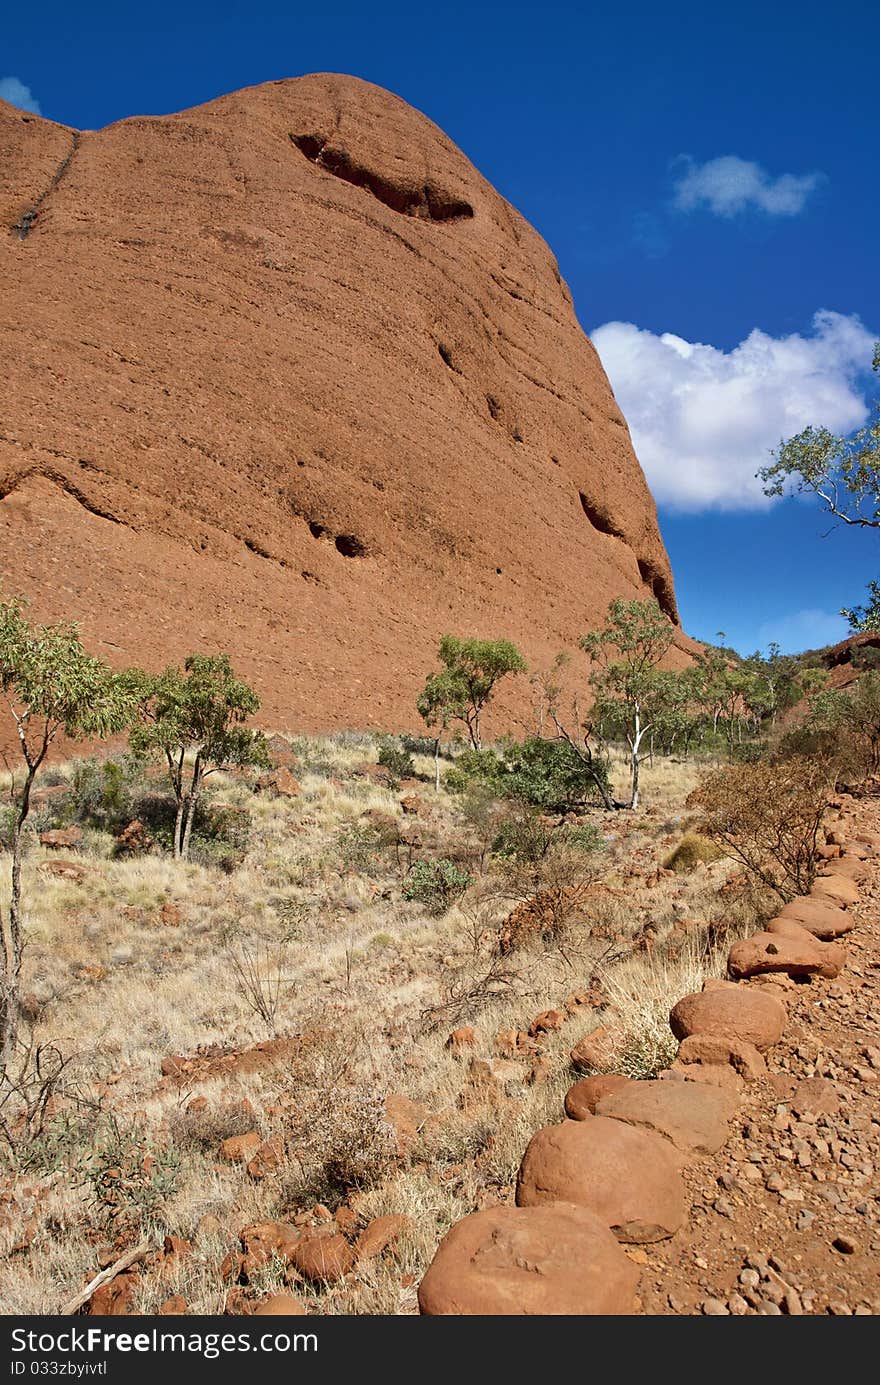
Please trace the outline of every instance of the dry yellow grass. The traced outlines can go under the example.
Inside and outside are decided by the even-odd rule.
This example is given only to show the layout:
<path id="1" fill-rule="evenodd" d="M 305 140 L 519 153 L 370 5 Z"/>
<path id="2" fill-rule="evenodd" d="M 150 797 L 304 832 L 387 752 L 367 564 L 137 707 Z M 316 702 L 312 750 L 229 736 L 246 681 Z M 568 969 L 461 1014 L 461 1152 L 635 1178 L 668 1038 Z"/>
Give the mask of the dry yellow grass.
<path id="1" fill-rule="evenodd" d="M 400 796 L 358 772 L 375 763 L 375 743 L 366 736 L 299 742 L 301 796 L 292 799 L 262 797 L 243 779 L 218 777 L 214 795 L 225 804 L 248 807 L 253 825 L 246 857 L 233 874 L 157 855 L 111 860 L 111 839 L 92 831 L 80 859 L 87 872 L 81 885 L 57 879 L 39 869 L 50 854 L 33 845 L 25 865 L 26 947 L 24 978 L 38 1041 L 77 1056 L 69 1071 L 80 1096 L 95 1104 L 86 1119 L 71 1099 L 67 1132 L 57 1150 L 43 1149 L 26 1168 L 9 1171 L 7 1218 L 0 1228 L 0 1254 L 18 1243 L 30 1224 L 29 1247 L 7 1256 L 0 1270 L 0 1312 L 52 1312 L 95 1271 L 96 1246 L 113 1235 L 85 1175 L 110 1117 L 173 1173 L 171 1191 L 147 1210 L 130 1209 L 139 1230 L 187 1236 L 194 1246 L 167 1283 L 143 1276 L 140 1305 L 148 1312 L 179 1291 L 194 1312 L 221 1313 L 226 1291 L 218 1269 L 245 1224 L 305 1210 L 328 1192 L 312 1164 L 319 1158 L 290 1111 L 315 1111 L 314 1127 L 356 1166 L 355 1115 L 393 1091 L 422 1104 L 430 1117 L 408 1157 L 345 1193 L 360 1219 L 400 1211 L 413 1222 L 396 1249 L 325 1290 L 301 1289 L 312 1313 L 408 1313 L 415 1310 L 414 1285 L 447 1226 L 478 1206 L 509 1197 L 519 1159 L 534 1129 L 560 1116 L 572 1045 L 598 1021 L 588 1008 L 545 1039 L 544 1061 L 532 1082 L 532 1058 L 506 1059 L 486 1089 L 469 1076 L 470 1054 L 457 1058 L 444 1045 L 451 1023 L 430 1024 L 431 1009 L 485 974 L 492 961 L 491 930 L 512 906 L 498 872 L 439 918 L 401 896 L 401 876 L 414 853 L 463 851 L 469 837 L 456 798 L 433 788 L 433 762 L 417 757 L 426 817 L 403 815 Z M 493 1061 L 496 1034 L 527 1028 L 533 1016 L 600 980 L 632 1041 L 633 1067 L 663 1058 L 663 1018 L 673 1001 L 719 967 L 712 940 L 760 915 L 760 898 L 718 893 L 732 870 L 728 862 L 700 863 L 684 877 L 661 872 L 661 863 L 686 829 L 683 803 L 700 767 L 658 760 L 643 767 L 643 807 L 634 815 L 591 814 L 606 840 L 595 868 L 600 885 L 559 946 L 526 948 L 510 957 L 505 983 L 476 992 L 455 1020 L 475 1026 L 474 1057 Z M 241 1167 L 218 1163 L 215 1147 L 181 1139 L 181 1112 L 193 1095 L 205 1096 L 212 1112 L 250 1101 L 259 1133 L 293 1140 L 305 1164 L 292 1184 L 289 1171 L 254 1182 Z M 181 1088 L 160 1079 L 162 1058 L 209 1048 L 247 1048 L 273 1035 L 322 1035 L 314 1060 Z M 250 1003 L 235 964 L 246 956 L 275 1003 L 267 1020 Z M 396 820 L 404 836 L 420 832 L 424 847 L 383 847 L 368 829 L 379 815 Z M 281 1267 L 268 1267 L 256 1287 L 268 1290 L 280 1284 Z M 698 920 L 681 946 L 684 919 Z"/>

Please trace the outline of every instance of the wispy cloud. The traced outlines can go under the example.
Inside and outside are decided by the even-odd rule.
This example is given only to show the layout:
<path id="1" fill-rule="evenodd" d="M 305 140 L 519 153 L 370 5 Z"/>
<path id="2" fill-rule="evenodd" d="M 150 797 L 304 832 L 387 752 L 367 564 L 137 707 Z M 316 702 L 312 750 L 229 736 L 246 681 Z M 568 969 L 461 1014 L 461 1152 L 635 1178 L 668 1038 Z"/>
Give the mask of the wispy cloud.
<path id="1" fill-rule="evenodd" d="M 0 98 L 18 108 L 36 114 L 40 114 L 40 105 L 28 86 L 15 76 L 0 77 Z"/>
<path id="2" fill-rule="evenodd" d="M 772 643 L 779 645 L 783 653 L 801 652 L 806 649 L 814 649 L 837 643 L 848 635 L 848 624 L 840 614 L 827 612 L 820 609 L 810 608 L 773 618 L 760 625 L 758 632 L 758 644 L 762 650 Z"/>
<path id="3" fill-rule="evenodd" d="M 681 211 L 692 211 L 705 208 L 715 215 L 730 218 L 749 209 L 756 209 L 770 216 L 794 216 L 802 211 L 809 197 L 824 180 L 822 172 L 812 172 L 801 175 L 783 173 L 774 177 L 759 164 L 733 155 L 720 156 L 701 164 L 685 155 L 674 162 L 680 173 L 674 184 L 674 205 Z"/>
<path id="4" fill-rule="evenodd" d="M 755 474 L 782 438 L 793 435 L 812 423 L 845 433 L 861 425 L 869 415 L 863 391 L 870 369 L 874 338 L 857 317 L 822 310 L 814 315 L 811 333 L 775 338 L 757 328 L 729 352 L 668 333 L 658 335 L 626 322 L 608 322 L 591 334 L 632 434 L 634 445 L 657 501 L 680 510 L 753 509 L 769 505 Z"/>

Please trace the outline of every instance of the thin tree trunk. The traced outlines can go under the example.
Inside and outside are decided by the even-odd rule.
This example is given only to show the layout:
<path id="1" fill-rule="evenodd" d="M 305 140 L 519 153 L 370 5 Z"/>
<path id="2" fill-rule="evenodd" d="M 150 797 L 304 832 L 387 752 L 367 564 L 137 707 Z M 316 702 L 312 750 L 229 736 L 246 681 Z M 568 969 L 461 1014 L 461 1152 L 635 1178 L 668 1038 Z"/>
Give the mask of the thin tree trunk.
<path id="1" fill-rule="evenodd" d="M 4 1070 L 13 1057 L 17 1041 L 20 1011 L 20 978 L 23 952 L 21 918 L 21 887 L 24 828 L 29 812 L 31 791 L 37 771 L 44 757 L 48 743 L 46 738 L 41 753 L 33 763 L 29 762 L 13 836 L 10 907 L 2 929 L 3 937 L 4 965 L 0 1011 L 0 1070 Z"/>
<path id="2" fill-rule="evenodd" d="M 435 791 L 440 792 L 440 739 L 438 736 L 435 740 L 435 752 L 434 756 L 435 762 Z"/>
<path id="3" fill-rule="evenodd" d="M 192 825 L 197 801 L 195 793 L 190 794 L 187 806 L 183 836 L 180 856 L 184 861 L 188 859 Z"/>
<path id="4" fill-rule="evenodd" d="M 181 844 L 182 828 L 185 808 L 187 804 L 186 798 L 182 793 L 178 796 L 173 841 L 173 854 L 175 859 L 180 859 L 181 855 Z"/>
<path id="5" fill-rule="evenodd" d="M 638 806 L 639 796 L 639 756 L 641 739 L 644 733 L 641 727 L 640 712 L 637 703 L 634 712 L 634 734 L 631 744 L 631 791 L 630 808 L 635 810 Z"/>
<path id="6" fill-rule="evenodd" d="M 195 811 L 201 791 L 203 779 L 201 755 L 197 753 L 194 764 L 186 811 L 181 854 L 182 859 L 187 860 L 189 851 L 190 838 Z"/>

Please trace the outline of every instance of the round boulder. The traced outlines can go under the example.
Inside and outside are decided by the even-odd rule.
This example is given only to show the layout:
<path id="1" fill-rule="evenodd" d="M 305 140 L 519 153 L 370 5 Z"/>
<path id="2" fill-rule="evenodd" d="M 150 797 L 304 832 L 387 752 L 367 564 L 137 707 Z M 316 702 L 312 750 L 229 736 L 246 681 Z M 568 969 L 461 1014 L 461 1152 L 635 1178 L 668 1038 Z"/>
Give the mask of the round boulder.
<path id="1" fill-rule="evenodd" d="M 570 1087 L 564 1099 L 564 1112 L 570 1119 L 581 1120 L 595 1113 L 596 1103 L 609 1094 L 629 1084 L 630 1080 L 621 1074 L 603 1073 L 581 1079 Z"/>
<path id="2" fill-rule="evenodd" d="M 728 957 L 728 972 L 733 979 L 742 979 L 761 974 L 784 973 L 793 977 L 814 975 L 832 979 L 838 975 L 846 959 L 845 950 L 833 944 L 821 942 L 791 920 L 779 920 L 779 926 L 773 931 L 760 932 L 733 944 Z"/>
<path id="3" fill-rule="evenodd" d="M 555 1201 L 545 1206 L 523 1207 L 497 1206 L 468 1216 L 451 1228 L 441 1243 L 419 1287 L 418 1298 L 422 1315 L 470 1315 L 601 1316 L 634 1314 L 639 1271 L 622 1250 L 605 1224 L 585 1207 Z"/>
<path id="4" fill-rule="evenodd" d="M 685 997 L 676 1004 L 670 1015 L 670 1026 L 673 1033 L 680 1041 L 694 1034 L 710 1034 L 750 1043 L 762 1050 L 778 1042 L 783 1033 L 787 1016 L 784 1006 L 779 1000 L 763 991 L 731 984 L 717 986 Z"/>
<path id="5" fill-rule="evenodd" d="M 852 905 L 858 902 L 860 896 L 857 886 L 849 879 L 839 874 L 829 874 L 815 877 L 810 893 L 812 897 L 822 899 L 826 898 L 844 906 Z"/>
<path id="6" fill-rule="evenodd" d="M 597 1115 L 540 1129 L 529 1143 L 517 1177 L 516 1204 L 522 1208 L 563 1201 L 590 1208 L 612 1230 L 619 1241 L 641 1244 L 671 1237 L 685 1221 L 685 1199 L 678 1158 L 668 1141 L 657 1135 L 614 1119 Z"/>
<path id="7" fill-rule="evenodd" d="M 824 940 L 834 939 L 851 931 L 854 925 L 854 917 L 830 900 L 825 901 L 804 896 L 800 896 L 787 903 L 780 911 L 778 918 L 795 922 L 815 936 Z"/>

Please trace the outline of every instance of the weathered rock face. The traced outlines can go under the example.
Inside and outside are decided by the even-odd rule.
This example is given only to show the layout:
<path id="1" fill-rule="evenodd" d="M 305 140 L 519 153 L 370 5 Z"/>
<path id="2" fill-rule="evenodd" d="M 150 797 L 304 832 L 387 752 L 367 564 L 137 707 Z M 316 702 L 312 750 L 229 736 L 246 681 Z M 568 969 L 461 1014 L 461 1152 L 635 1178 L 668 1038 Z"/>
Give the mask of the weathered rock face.
<path id="1" fill-rule="evenodd" d="M 546 244 L 431 122 L 396 97 L 354 78 L 324 75 L 266 84 L 169 117 L 138 117 L 82 134 L 0 104 L 0 269 L 3 279 L 4 420 L 0 448 L 0 577 L 7 591 L 27 595 L 40 619 L 75 618 L 94 652 L 157 666 L 192 649 L 228 649 L 261 692 L 269 719 L 279 726 L 398 725 L 413 721 L 413 699 L 443 632 L 514 638 L 537 662 L 576 640 L 615 596 L 656 598 L 676 620 L 673 587 L 654 507 L 610 388 Z"/>

